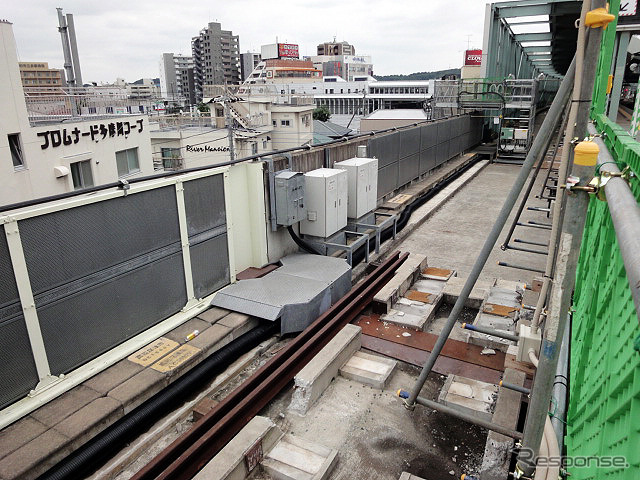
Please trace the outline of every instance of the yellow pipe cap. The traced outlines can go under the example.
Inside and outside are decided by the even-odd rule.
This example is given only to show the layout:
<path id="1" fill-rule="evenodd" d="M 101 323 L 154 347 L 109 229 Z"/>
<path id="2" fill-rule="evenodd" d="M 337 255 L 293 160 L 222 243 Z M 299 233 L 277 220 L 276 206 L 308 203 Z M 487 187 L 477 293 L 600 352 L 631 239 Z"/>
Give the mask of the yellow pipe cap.
<path id="1" fill-rule="evenodd" d="M 600 151 L 598 146 L 595 142 L 591 141 L 582 141 L 575 147 L 574 152 L 574 164 L 584 166 L 595 166 L 597 162 L 598 155 Z"/>
<path id="2" fill-rule="evenodd" d="M 597 8 L 588 12 L 587 13 L 585 19 L 585 25 L 592 28 L 601 28 L 606 29 L 606 27 L 611 21 L 615 20 L 615 16 L 611 14 L 604 8 Z"/>

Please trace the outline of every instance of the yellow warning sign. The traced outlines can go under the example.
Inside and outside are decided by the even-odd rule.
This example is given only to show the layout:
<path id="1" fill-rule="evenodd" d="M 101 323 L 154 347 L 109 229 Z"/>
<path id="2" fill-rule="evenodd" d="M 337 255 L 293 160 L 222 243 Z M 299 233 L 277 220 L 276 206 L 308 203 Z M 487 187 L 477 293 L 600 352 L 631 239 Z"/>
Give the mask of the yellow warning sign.
<path id="1" fill-rule="evenodd" d="M 168 372 L 178 367 L 187 361 L 201 351 L 199 348 L 185 344 L 172 352 L 151 366 L 151 368 L 159 372 Z"/>
<path id="2" fill-rule="evenodd" d="M 179 343 L 164 337 L 160 337 L 160 338 L 144 347 L 140 350 L 130 355 L 127 359 L 135 363 L 146 367 L 157 361 L 165 355 L 178 347 Z"/>

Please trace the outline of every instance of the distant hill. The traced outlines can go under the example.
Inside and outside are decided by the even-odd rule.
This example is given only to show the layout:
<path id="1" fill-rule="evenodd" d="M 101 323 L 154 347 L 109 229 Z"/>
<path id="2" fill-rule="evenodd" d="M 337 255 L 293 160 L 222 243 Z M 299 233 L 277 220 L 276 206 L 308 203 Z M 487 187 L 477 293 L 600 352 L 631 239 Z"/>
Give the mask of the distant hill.
<path id="1" fill-rule="evenodd" d="M 373 75 L 377 80 L 384 81 L 411 80 L 423 80 L 436 79 L 448 74 L 454 74 L 460 77 L 461 69 L 447 69 L 449 70 L 444 70 L 429 72 L 419 72 L 413 73 L 406 75 L 402 74 L 396 75 Z"/>

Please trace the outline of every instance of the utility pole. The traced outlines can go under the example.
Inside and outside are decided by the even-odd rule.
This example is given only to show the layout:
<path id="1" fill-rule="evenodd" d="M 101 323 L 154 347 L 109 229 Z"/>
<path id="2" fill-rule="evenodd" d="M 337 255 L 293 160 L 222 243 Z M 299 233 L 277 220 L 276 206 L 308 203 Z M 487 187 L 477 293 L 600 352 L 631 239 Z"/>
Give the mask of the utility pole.
<path id="1" fill-rule="evenodd" d="M 231 115 L 229 103 L 230 101 L 230 97 L 226 82 L 225 80 L 223 102 L 225 113 L 225 122 L 228 132 L 229 145 L 230 159 L 232 162 L 235 158 L 235 154 L 233 132 L 233 119 Z"/>

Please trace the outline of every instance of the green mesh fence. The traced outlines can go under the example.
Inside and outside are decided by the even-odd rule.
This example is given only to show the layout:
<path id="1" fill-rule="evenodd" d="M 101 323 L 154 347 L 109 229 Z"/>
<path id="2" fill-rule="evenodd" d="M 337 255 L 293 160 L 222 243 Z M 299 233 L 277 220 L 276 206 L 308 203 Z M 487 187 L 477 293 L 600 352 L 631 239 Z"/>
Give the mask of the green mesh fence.
<path id="1" fill-rule="evenodd" d="M 616 480 L 640 480 L 640 353 L 633 344 L 640 335 L 638 320 L 607 203 L 592 197 L 589 204 L 576 279 L 570 362 L 570 396 L 566 442 L 568 455 L 581 464 L 568 468 L 573 480 L 599 479 Z M 621 128 L 601 114 L 595 116 L 598 131 L 606 133 L 605 142 L 616 160 L 629 165 L 635 173 L 640 173 L 640 144 L 634 140 Z M 631 180 L 631 187 L 636 199 L 640 199 L 640 179 Z M 621 462 L 618 466 L 603 466 L 601 462 Z M 574 457 L 593 457 L 600 460 L 579 460 Z"/>

